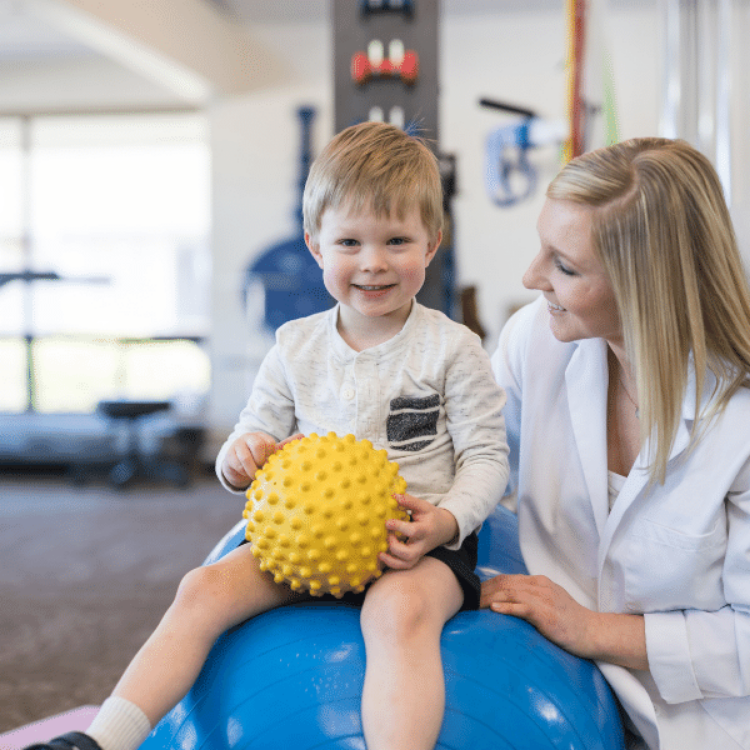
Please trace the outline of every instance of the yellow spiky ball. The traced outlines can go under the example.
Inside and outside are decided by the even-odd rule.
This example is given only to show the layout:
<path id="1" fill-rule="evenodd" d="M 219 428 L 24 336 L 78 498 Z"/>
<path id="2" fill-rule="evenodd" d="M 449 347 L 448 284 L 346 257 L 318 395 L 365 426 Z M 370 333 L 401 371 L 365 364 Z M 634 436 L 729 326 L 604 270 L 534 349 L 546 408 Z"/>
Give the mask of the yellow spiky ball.
<path id="1" fill-rule="evenodd" d="M 391 518 L 408 519 L 408 515 L 393 497 L 406 491 L 406 482 L 398 473 L 398 463 L 388 461 L 386 450 L 375 450 L 369 440 L 357 441 L 353 434 L 341 438 L 332 432 L 323 437 L 313 434 L 288 444 L 270 457 L 246 492 L 247 501 L 243 516 L 247 519 L 246 538 L 253 546 L 253 553 L 260 561 L 261 569 L 272 573 L 277 583 L 287 582 L 294 591 L 307 591 L 316 597 L 328 592 L 339 598 L 348 591 L 361 592 L 369 581 L 381 575 L 383 569 L 377 555 L 388 548 L 385 521 Z"/>

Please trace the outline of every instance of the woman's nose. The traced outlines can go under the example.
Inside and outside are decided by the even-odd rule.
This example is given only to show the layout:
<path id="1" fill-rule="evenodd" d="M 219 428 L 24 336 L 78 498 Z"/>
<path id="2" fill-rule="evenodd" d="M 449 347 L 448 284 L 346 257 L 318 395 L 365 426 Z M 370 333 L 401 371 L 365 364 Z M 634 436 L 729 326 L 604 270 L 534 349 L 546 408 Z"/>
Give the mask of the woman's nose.
<path id="1" fill-rule="evenodd" d="M 522 280 L 523 285 L 528 289 L 537 290 L 542 290 L 549 285 L 543 272 L 543 261 L 540 252 L 533 260 L 523 275 Z"/>

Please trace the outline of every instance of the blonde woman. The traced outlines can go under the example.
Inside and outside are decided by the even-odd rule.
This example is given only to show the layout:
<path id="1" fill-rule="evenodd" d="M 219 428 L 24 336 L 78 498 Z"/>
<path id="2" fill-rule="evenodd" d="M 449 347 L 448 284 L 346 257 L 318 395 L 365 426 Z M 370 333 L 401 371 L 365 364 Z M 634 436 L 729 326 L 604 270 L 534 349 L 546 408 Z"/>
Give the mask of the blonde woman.
<path id="1" fill-rule="evenodd" d="M 638 139 L 583 155 L 566 166 L 550 185 L 538 224 L 541 249 L 524 276 L 525 286 L 541 291 L 541 298 L 515 315 L 505 327 L 493 363 L 497 380 L 507 393 L 506 424 L 511 453 L 512 483 L 517 492 L 521 548 L 531 576 L 499 576 L 483 584 L 482 606 L 529 621 L 551 640 L 575 654 L 597 660 L 624 708 L 632 746 L 665 750 L 750 749 L 750 297 L 721 186 L 712 165 L 687 143 L 662 139 Z"/>

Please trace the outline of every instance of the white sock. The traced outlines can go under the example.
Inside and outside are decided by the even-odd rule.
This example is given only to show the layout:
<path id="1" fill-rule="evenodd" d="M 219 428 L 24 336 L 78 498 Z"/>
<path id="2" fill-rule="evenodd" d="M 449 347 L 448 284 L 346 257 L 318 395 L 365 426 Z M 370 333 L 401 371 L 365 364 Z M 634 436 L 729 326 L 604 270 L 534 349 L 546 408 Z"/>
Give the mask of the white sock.
<path id="1" fill-rule="evenodd" d="M 125 699 L 117 697 L 109 697 L 105 701 L 86 733 L 99 744 L 102 750 L 136 750 L 144 741 L 150 733 L 152 728 L 148 719 L 141 709 L 136 705 Z"/>

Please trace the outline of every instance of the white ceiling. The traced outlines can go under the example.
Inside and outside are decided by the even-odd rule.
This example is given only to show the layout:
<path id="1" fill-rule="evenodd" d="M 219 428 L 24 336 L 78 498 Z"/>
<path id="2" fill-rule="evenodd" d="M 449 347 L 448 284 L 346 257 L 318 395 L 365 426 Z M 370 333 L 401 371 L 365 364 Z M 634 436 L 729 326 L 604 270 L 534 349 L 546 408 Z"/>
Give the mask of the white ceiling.
<path id="1" fill-rule="evenodd" d="M 255 23 L 276 22 L 284 20 L 306 20 L 319 19 L 328 13 L 329 0 L 207 0 L 220 8 L 240 22 L 250 24 Z M 519 9 L 559 7 L 563 10 L 566 0 L 442 0 L 443 12 L 448 15 L 473 13 L 501 8 L 509 11 Z"/>
<path id="2" fill-rule="evenodd" d="M 62 109 L 76 111 L 113 107 L 132 107 L 175 106 L 194 101 L 169 85 L 165 88 L 162 81 L 145 77 L 136 69 L 127 69 L 114 57 L 90 46 L 54 24 L 50 16 L 40 15 L 31 10 L 35 3 L 42 5 L 41 0 L 0 0 L 0 112 L 56 111 Z M 202 0 L 218 9 L 234 23 L 249 30 L 251 38 L 253 26 L 288 22 L 301 23 L 321 20 L 329 16 L 331 0 Z M 484 12 L 512 12 L 535 10 L 565 10 L 565 0 L 440 0 L 444 20 Z M 71 68 L 78 71 L 79 93 L 66 92 L 68 103 L 59 100 L 60 81 Z M 653 5 L 658 0 L 607 0 L 610 6 Z M 37 85 L 39 79 L 33 77 L 42 69 L 51 83 L 46 89 Z M 98 71 L 98 90 L 94 80 L 81 71 Z M 105 0 L 127 3 L 133 0 Z M 111 86 L 100 82 L 110 80 Z"/>
<path id="3" fill-rule="evenodd" d="M 60 58 L 80 57 L 92 54 L 90 50 L 56 28 L 32 15 L 20 0 L 0 0 L 0 64 Z"/>
<path id="4" fill-rule="evenodd" d="M 72 58 L 96 54 L 60 30 L 36 17 L 25 6 L 24 0 L 0 0 L 0 64 L 16 62 L 45 61 L 56 58 Z M 329 0 L 204 0 L 218 8 L 234 21 L 250 27 L 254 24 L 275 23 L 286 21 L 309 21 L 328 16 Z M 564 7 L 564 0 L 442 0 L 445 16 L 467 14 L 502 8 L 509 11 L 533 8 Z"/>

